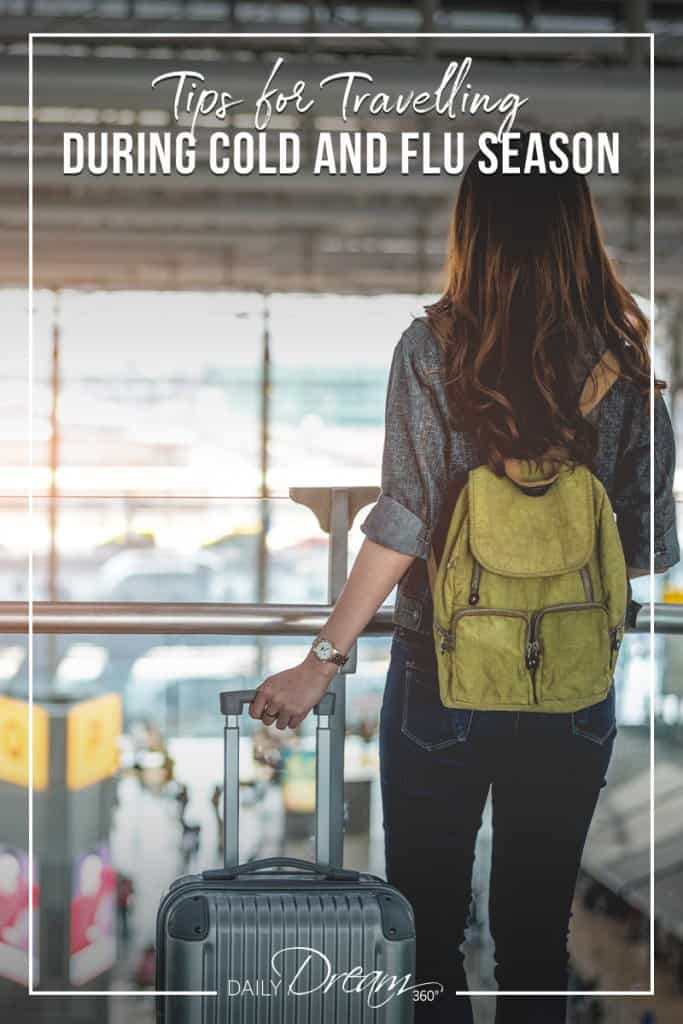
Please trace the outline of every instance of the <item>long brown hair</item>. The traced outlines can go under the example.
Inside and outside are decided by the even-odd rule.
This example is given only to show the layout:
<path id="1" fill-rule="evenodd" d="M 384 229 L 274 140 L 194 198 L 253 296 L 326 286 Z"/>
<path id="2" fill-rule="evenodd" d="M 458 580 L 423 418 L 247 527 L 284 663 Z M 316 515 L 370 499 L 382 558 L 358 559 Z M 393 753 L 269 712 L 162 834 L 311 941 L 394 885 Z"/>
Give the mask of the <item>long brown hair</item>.
<path id="1" fill-rule="evenodd" d="M 597 444 L 596 430 L 578 411 L 579 366 L 585 364 L 584 378 L 600 355 L 595 333 L 617 357 L 623 375 L 635 382 L 644 394 L 649 394 L 648 322 L 627 289 L 617 279 L 601 237 L 586 178 L 570 169 L 565 173 L 486 174 L 478 168 L 476 155 L 463 177 L 452 218 L 446 289 L 440 300 L 425 308 L 429 325 L 445 350 L 449 404 L 453 428 L 474 434 L 482 458 L 495 472 L 502 472 L 505 458 L 536 458 L 552 448 L 567 452 L 566 462 L 592 464 Z M 546 161 L 553 158 L 545 133 L 541 137 Z M 520 148 L 523 156 L 529 143 L 529 133 L 522 133 Z"/>

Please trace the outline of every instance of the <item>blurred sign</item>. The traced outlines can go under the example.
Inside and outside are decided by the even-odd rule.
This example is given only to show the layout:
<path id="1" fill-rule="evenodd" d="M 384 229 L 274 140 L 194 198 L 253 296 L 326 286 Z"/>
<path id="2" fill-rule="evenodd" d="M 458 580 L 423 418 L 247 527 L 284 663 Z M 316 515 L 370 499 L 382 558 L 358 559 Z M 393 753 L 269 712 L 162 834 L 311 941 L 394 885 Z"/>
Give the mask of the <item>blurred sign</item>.
<path id="1" fill-rule="evenodd" d="M 315 809 L 316 797 L 316 754 L 314 750 L 297 750 L 285 752 L 282 785 L 282 795 L 284 807 L 288 812 L 306 814 L 312 813 Z"/>
<path id="2" fill-rule="evenodd" d="M 70 924 L 70 979 L 73 984 L 80 985 L 110 969 L 115 961 L 116 953 L 115 930 L 115 908 L 116 876 L 111 864 L 108 847 L 104 842 L 78 858 L 74 864 Z"/>
<path id="3" fill-rule="evenodd" d="M 122 709 L 120 696 L 114 694 L 107 695 L 77 704 L 68 712 L 67 725 L 67 787 L 72 790 L 78 790 L 109 777 L 117 772 L 119 767 L 119 740 L 122 729 Z"/>
<path id="4" fill-rule="evenodd" d="M 664 588 L 663 597 L 663 602 L 677 604 L 683 603 L 683 589 L 672 587 Z"/>
<path id="5" fill-rule="evenodd" d="M 26 851 L 0 844 L 0 975 L 20 984 L 28 985 L 29 911 L 29 860 Z M 37 945 L 37 917 L 39 897 L 36 875 L 34 868 L 33 890 L 34 934 L 34 950 Z M 34 960 L 34 984 L 37 979 L 37 961 Z"/>
<path id="6" fill-rule="evenodd" d="M 0 696 L 0 780 L 25 787 L 29 786 L 29 706 L 27 702 Z M 33 725 L 33 785 L 36 790 L 46 789 L 48 779 L 49 753 L 49 718 L 46 709 L 34 705 L 32 717 Z"/>

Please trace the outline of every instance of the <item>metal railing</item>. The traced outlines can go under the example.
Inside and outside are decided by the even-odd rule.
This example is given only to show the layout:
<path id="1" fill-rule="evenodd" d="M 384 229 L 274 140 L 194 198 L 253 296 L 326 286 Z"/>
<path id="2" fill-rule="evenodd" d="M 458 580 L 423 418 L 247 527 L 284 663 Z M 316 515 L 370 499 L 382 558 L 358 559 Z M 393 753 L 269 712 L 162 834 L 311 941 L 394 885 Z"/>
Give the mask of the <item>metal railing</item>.
<path id="1" fill-rule="evenodd" d="M 342 588 L 347 575 L 349 530 L 359 510 L 377 500 L 381 489 L 374 486 L 346 487 L 294 487 L 289 489 L 289 498 L 313 511 L 323 532 L 329 535 L 328 580 L 328 604 L 278 604 L 135 602 L 32 602 L 32 629 L 35 634 L 173 634 L 241 636 L 313 636 L 323 627 Z M 29 629 L 29 602 L 0 602 L 0 634 L 26 633 Z M 659 603 L 654 605 L 656 634 L 683 634 L 683 605 Z M 389 635 L 393 629 L 392 606 L 382 606 L 366 627 L 363 635 Z M 645 604 L 639 611 L 635 626 L 628 632 L 645 633 L 650 632 L 650 607 Z M 346 674 L 355 671 L 355 648 L 344 670 Z"/>
<path id="2" fill-rule="evenodd" d="M 170 634 L 248 636 L 313 636 L 323 627 L 334 605 L 171 603 L 141 603 L 33 602 L 33 633 L 38 634 Z M 0 602 L 0 634 L 27 634 L 29 627 L 29 610 L 27 602 Z M 656 603 L 654 629 L 657 634 L 683 635 L 683 604 Z M 364 630 L 364 635 L 389 635 L 393 629 L 392 606 L 382 606 Z M 650 605 L 644 605 L 638 613 L 636 625 L 629 632 L 648 633 L 650 629 Z"/>

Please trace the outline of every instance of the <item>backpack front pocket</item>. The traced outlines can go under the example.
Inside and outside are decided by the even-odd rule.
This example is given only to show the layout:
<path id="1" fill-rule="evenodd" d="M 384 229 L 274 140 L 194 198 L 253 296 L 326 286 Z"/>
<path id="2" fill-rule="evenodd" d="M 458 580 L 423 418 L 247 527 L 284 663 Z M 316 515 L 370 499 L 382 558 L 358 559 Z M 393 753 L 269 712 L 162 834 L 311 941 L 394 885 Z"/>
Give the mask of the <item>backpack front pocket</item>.
<path id="1" fill-rule="evenodd" d="M 454 612 L 447 630 L 438 625 L 436 629 L 439 645 L 438 650 L 441 698 L 445 706 L 469 706 L 475 708 L 518 708 L 534 705 L 532 678 L 525 662 L 525 656 L 529 619 L 525 612 L 495 608 L 463 608 Z"/>
<path id="2" fill-rule="evenodd" d="M 537 661 L 535 672 L 535 684 L 539 699 L 545 703 L 562 703 L 588 697 L 598 697 L 604 694 L 611 680 L 615 658 L 606 605 L 596 602 L 550 606 L 532 616 L 530 635 L 531 644 L 536 643 Z"/>

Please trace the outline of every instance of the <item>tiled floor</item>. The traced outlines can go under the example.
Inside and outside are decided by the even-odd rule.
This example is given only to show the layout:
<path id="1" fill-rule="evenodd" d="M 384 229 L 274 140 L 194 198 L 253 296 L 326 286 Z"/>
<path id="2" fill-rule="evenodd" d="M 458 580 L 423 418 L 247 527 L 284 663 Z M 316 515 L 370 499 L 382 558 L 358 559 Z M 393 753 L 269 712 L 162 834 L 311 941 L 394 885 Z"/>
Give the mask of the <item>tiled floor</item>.
<path id="1" fill-rule="evenodd" d="M 585 911 L 577 900 L 573 922 L 573 956 L 583 976 L 595 979 L 597 989 L 627 991 L 633 978 L 649 979 L 649 943 L 645 941 L 634 942 L 630 936 L 628 923 Z M 663 965 L 656 968 L 655 987 L 656 997 L 632 995 L 622 998 L 609 998 L 599 1001 L 603 1014 L 599 1024 L 651 1024 L 679 1024 L 683 1017 L 683 993 L 677 992 L 672 972 Z"/>

